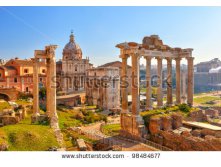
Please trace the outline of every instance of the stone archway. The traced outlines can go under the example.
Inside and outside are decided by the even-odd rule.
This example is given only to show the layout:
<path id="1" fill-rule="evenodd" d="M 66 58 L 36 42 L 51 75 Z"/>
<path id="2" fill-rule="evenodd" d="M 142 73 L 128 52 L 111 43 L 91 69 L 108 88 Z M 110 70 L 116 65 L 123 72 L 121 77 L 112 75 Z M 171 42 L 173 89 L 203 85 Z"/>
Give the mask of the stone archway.
<path id="1" fill-rule="evenodd" d="M 1 94 L 0 100 L 1 98 L 1 97 L 6 99 L 7 99 L 7 101 L 13 100 L 17 100 L 19 93 L 16 89 L 17 88 L 0 88 L 0 96 Z"/>
<path id="2" fill-rule="evenodd" d="M 0 100 L 2 100 L 9 101 L 10 99 L 8 95 L 0 93 Z"/>

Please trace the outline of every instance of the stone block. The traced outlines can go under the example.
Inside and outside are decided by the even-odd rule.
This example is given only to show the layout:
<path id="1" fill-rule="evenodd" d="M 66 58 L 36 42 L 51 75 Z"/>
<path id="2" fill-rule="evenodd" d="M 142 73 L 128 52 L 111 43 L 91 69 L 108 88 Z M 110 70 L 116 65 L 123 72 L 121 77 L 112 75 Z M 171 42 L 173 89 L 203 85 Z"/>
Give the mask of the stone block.
<path id="1" fill-rule="evenodd" d="M 201 130 L 194 130 L 190 132 L 192 133 L 191 134 L 196 137 L 201 137 Z"/>
<path id="2" fill-rule="evenodd" d="M 161 119 L 159 118 L 153 118 L 153 116 L 150 120 L 149 125 L 149 130 L 152 136 L 153 135 L 158 134 L 161 128 Z"/>
<path id="3" fill-rule="evenodd" d="M 10 116 L 1 116 L 0 119 L 1 120 L 0 123 L 1 121 L 4 126 L 6 125 L 10 125 L 17 124 L 19 122 L 19 118 L 18 117 Z"/>
<path id="4" fill-rule="evenodd" d="M 167 116 L 161 118 L 162 124 L 162 129 L 165 131 L 171 131 L 172 129 L 172 121 L 171 117 Z"/>
<path id="5" fill-rule="evenodd" d="M 175 113 L 171 115 L 172 119 L 172 127 L 173 129 L 177 129 L 183 126 L 182 121 L 183 119 L 181 114 Z"/>

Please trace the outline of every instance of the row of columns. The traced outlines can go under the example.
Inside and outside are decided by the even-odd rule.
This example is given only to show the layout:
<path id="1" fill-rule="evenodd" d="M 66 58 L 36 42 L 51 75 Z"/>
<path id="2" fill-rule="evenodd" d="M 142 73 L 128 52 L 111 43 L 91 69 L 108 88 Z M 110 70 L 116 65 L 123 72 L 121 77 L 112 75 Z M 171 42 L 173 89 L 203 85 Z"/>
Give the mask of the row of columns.
<path id="1" fill-rule="evenodd" d="M 135 54 L 131 54 L 132 64 L 132 112 L 135 116 L 139 114 L 139 106 L 140 102 L 139 95 L 139 56 Z M 152 93 L 151 86 L 151 59 L 154 57 L 145 57 L 146 61 L 146 109 L 150 110 L 152 107 L 151 97 Z M 187 102 L 191 107 L 193 103 L 193 62 L 194 58 L 192 57 L 186 57 L 188 65 L 188 70 L 187 75 L 188 75 L 187 98 Z M 162 77 L 162 62 L 163 58 L 161 57 L 155 57 L 157 60 L 157 73 L 158 77 L 157 100 L 157 106 L 162 108 L 163 104 L 163 100 Z M 169 106 L 173 105 L 172 86 L 172 60 L 171 56 L 166 58 L 167 62 L 167 105 Z M 180 65 L 181 59 L 180 57 L 176 58 L 175 57 L 176 65 L 176 104 L 180 104 L 181 102 L 181 69 Z M 128 94 L 127 89 L 123 84 L 122 87 L 122 112 L 124 113 L 128 111 Z M 130 55 L 121 55 L 122 61 L 122 77 L 126 78 L 127 74 L 127 60 L 129 56 Z"/>

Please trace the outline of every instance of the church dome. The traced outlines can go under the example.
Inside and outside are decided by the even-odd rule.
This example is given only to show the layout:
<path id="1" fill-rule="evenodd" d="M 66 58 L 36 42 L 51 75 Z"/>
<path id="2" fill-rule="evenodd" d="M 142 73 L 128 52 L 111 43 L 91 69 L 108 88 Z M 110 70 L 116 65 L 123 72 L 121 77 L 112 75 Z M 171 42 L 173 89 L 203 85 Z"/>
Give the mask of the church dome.
<path id="1" fill-rule="evenodd" d="M 66 44 L 63 50 L 63 59 L 66 60 L 78 60 L 82 59 L 82 51 L 79 45 L 75 42 L 73 33 L 71 33 L 70 37 L 70 41 Z"/>

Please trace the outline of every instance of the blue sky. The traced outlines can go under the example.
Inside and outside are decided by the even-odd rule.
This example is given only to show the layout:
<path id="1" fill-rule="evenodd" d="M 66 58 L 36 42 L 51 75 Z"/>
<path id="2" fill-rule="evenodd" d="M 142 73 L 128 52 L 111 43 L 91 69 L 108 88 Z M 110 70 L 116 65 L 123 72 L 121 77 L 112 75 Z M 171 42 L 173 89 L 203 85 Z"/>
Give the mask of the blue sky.
<path id="1" fill-rule="evenodd" d="M 43 49 L 45 45 L 52 44 L 60 45 L 56 53 L 57 59 L 62 58 L 62 50 L 64 46 L 69 40 L 70 31 L 73 29 L 76 42 L 81 46 L 84 57 L 89 56 L 92 64 L 99 65 L 111 61 L 118 60 L 119 51 L 114 45 L 126 41 L 130 41 L 141 42 L 143 37 L 153 34 L 158 34 L 164 43 L 173 47 L 194 48 L 195 63 L 209 60 L 216 57 L 221 57 L 221 7 L 0 7 L 0 58 L 10 59 L 15 57 L 26 58 L 33 57 L 34 49 Z"/>

